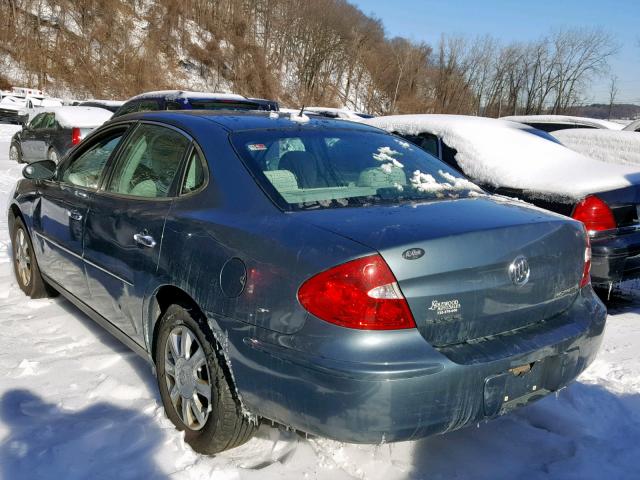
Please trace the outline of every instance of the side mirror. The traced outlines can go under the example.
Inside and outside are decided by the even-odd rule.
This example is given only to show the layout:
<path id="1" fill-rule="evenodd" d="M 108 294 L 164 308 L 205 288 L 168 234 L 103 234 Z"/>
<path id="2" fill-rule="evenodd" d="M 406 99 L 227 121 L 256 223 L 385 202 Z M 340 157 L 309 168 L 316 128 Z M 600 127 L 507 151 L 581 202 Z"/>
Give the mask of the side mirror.
<path id="1" fill-rule="evenodd" d="M 50 160 L 44 160 L 31 163 L 24 168 L 22 172 L 24 178 L 34 180 L 48 180 L 54 177 L 57 167 L 56 163 Z"/>

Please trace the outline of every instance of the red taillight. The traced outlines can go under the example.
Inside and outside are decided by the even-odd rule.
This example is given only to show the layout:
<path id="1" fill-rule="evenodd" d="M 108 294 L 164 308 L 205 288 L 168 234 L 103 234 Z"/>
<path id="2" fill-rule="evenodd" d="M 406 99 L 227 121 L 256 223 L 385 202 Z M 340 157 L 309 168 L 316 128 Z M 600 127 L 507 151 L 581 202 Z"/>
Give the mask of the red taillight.
<path id="1" fill-rule="evenodd" d="M 590 283 L 591 256 L 591 248 L 589 236 L 587 231 L 585 231 L 585 237 L 586 243 L 584 253 L 584 261 L 582 277 L 580 281 L 579 287 L 582 288 L 586 286 Z"/>
<path id="2" fill-rule="evenodd" d="M 298 298 L 303 307 L 312 314 L 325 321 L 349 328 L 379 330 L 385 330 L 415 328 L 415 322 L 405 298 L 399 288 L 392 272 L 380 255 L 373 255 L 345 263 L 318 274 L 304 282 L 298 292 Z"/>
<path id="3" fill-rule="evenodd" d="M 75 145 L 79 144 L 81 140 L 81 133 L 80 128 L 74 127 L 72 130 L 72 144 Z"/>
<path id="4" fill-rule="evenodd" d="M 616 222 L 613 213 L 607 204 L 597 196 L 591 195 L 583 199 L 575 206 L 572 217 L 584 223 L 587 231 L 599 231 L 612 229 L 616 228 Z"/>

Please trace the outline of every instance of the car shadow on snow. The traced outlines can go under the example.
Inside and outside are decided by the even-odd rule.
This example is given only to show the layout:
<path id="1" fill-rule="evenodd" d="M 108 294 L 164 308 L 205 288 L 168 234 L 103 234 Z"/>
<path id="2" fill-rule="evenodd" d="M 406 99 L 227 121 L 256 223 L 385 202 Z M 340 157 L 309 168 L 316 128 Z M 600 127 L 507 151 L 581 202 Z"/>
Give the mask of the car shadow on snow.
<path id="1" fill-rule="evenodd" d="M 157 390 L 157 386 L 156 379 L 153 373 L 152 365 L 124 344 L 69 301 L 63 297 L 61 296 L 55 298 L 57 304 L 67 312 L 72 317 L 80 322 L 90 330 L 93 335 L 104 345 L 114 352 L 123 357 L 128 362 L 148 391 L 153 392 L 155 399 L 160 403 L 160 396 Z"/>
<path id="2" fill-rule="evenodd" d="M 150 479 L 168 478 L 155 463 L 152 455 L 164 436 L 151 418 L 137 411 L 101 402 L 79 411 L 65 411 L 27 390 L 16 389 L 7 391 L 0 399 L 0 413 L 3 423 L 11 430 L 0 445 L 1 479 L 79 479 L 116 478 L 120 480 L 141 478 Z"/>
<path id="3" fill-rule="evenodd" d="M 638 459 L 640 455 L 640 394 L 618 396 L 597 385 L 574 383 L 569 388 L 506 416 L 472 427 L 418 441 L 415 445 L 413 470 L 408 478 L 415 479 L 431 478 L 456 479 L 558 478 L 567 479 L 638 478 Z"/>

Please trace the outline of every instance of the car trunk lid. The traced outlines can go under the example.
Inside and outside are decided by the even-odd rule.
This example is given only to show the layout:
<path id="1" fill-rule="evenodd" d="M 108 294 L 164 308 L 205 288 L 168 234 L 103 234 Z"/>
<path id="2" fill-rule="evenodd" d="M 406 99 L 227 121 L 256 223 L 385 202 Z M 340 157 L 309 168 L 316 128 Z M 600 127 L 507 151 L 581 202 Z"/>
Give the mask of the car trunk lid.
<path id="1" fill-rule="evenodd" d="M 377 207 L 357 209 L 331 209 L 302 213 L 306 221 L 349 238 L 378 251 L 392 270 L 409 305 L 419 330 L 427 341 L 436 347 L 478 340 L 485 337 L 501 334 L 544 321 L 569 307 L 577 294 L 583 268 L 584 240 L 581 225 L 563 217 L 526 206 L 519 202 L 499 201 L 485 197 L 389 207 Z"/>

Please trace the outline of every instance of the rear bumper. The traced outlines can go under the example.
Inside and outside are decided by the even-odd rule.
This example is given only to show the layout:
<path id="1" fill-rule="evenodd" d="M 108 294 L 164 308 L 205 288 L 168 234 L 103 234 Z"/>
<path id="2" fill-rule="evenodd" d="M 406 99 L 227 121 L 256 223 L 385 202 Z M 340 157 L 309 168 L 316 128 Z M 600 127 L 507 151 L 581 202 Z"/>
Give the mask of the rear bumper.
<path id="1" fill-rule="evenodd" d="M 302 431 L 341 441 L 357 443 L 378 443 L 382 441 L 403 441 L 454 430 L 504 413 L 561 389 L 577 377 L 593 360 L 600 345 L 606 319 L 606 310 L 590 288 L 585 288 L 568 311 L 521 335 L 516 332 L 502 338 L 497 337 L 470 346 L 466 355 L 438 351 L 430 347 L 417 331 L 406 331 L 385 348 L 390 362 L 378 357 L 379 362 L 337 361 L 310 351 L 295 351 L 284 346 L 286 340 L 273 343 L 248 337 L 246 328 L 229 330 L 231 363 L 238 390 L 245 405 L 251 412 Z M 516 376 L 508 370 L 523 365 L 532 365 L 532 370 L 521 376 Z M 418 343 L 423 347 L 422 359 L 412 358 Z M 408 358 L 400 360 L 404 349 Z M 369 347 L 362 341 L 361 350 Z"/>
<path id="2" fill-rule="evenodd" d="M 592 239 L 592 262 L 591 273 L 592 283 L 597 286 L 603 286 L 629 279 L 640 278 L 640 231 L 631 233 Z"/>

